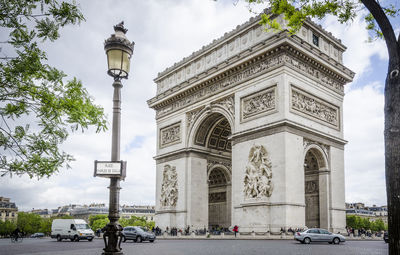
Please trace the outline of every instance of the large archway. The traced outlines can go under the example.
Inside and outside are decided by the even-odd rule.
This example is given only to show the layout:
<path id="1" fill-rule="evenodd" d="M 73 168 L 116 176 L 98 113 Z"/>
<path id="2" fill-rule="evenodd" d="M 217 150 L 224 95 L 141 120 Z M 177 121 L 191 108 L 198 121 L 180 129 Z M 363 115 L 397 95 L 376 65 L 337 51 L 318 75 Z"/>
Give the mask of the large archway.
<path id="1" fill-rule="evenodd" d="M 196 146 L 201 146 L 207 153 L 207 159 L 208 165 L 207 169 L 208 197 L 208 229 L 228 228 L 231 224 L 231 208 L 232 204 L 231 191 L 231 154 L 232 148 L 230 138 L 232 131 L 229 123 L 226 117 L 220 113 L 216 113 L 214 112 L 203 118 L 195 133 L 193 144 Z"/>
<path id="2" fill-rule="evenodd" d="M 209 187 L 208 190 L 209 194 L 208 203 L 208 217 L 209 229 L 228 228 L 231 224 L 231 209 L 230 211 L 231 201 L 227 199 L 231 197 L 231 188 L 229 180 L 229 176 L 223 168 L 217 167 L 210 170 L 208 178 L 208 183 Z"/>
<path id="3" fill-rule="evenodd" d="M 315 227 L 320 227 L 320 219 L 319 186 L 319 166 L 316 154 L 317 152 L 314 150 L 310 149 L 306 154 L 304 161 L 304 165 L 305 181 L 304 185 L 305 189 L 305 202 L 306 206 L 305 211 L 305 225 L 310 228 Z"/>

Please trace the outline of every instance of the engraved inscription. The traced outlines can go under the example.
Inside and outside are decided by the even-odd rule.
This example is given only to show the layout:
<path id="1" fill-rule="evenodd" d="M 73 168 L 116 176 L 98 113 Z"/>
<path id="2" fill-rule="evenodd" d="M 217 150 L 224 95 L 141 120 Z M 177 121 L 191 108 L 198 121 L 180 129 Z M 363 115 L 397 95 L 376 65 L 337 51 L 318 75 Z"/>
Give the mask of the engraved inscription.
<path id="1" fill-rule="evenodd" d="M 312 96 L 304 92 L 292 87 L 292 92 L 291 109 L 296 110 L 294 111 L 300 112 L 319 120 L 332 125 L 338 128 L 339 126 L 339 107 L 332 105 L 325 101 L 314 96 Z"/>
<path id="2" fill-rule="evenodd" d="M 245 97 L 241 99 L 241 120 L 245 120 L 261 114 L 270 112 L 274 110 L 276 105 L 275 87 L 274 87 Z"/>
<path id="3" fill-rule="evenodd" d="M 163 127 L 160 131 L 160 147 L 165 147 L 174 144 L 179 143 L 181 140 L 181 127 L 180 122 L 164 128 Z"/>

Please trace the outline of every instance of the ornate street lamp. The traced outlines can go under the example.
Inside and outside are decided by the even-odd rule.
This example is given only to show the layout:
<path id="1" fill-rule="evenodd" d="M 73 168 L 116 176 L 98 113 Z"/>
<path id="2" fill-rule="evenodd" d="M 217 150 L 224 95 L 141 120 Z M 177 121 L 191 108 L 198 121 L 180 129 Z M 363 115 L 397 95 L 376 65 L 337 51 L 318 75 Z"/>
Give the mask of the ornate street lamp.
<path id="1" fill-rule="evenodd" d="M 124 27 L 124 23 L 122 22 L 114 26 L 115 33 L 105 41 L 104 48 L 107 55 L 108 67 L 108 74 L 114 78 L 113 111 L 112 136 L 112 141 L 111 162 L 119 162 L 123 165 L 120 159 L 120 133 L 121 111 L 121 90 L 122 86 L 121 79 L 127 79 L 128 77 L 130 66 L 130 60 L 133 52 L 134 42 L 130 42 L 124 34 L 128 31 Z M 118 223 L 119 215 L 119 204 L 120 180 L 126 176 L 120 175 L 114 177 L 110 177 L 110 182 L 109 215 L 108 217 L 110 221 L 105 228 L 104 240 L 105 244 L 103 255 L 116 255 L 123 254 L 120 246 L 122 238 L 121 232 L 123 227 Z"/>

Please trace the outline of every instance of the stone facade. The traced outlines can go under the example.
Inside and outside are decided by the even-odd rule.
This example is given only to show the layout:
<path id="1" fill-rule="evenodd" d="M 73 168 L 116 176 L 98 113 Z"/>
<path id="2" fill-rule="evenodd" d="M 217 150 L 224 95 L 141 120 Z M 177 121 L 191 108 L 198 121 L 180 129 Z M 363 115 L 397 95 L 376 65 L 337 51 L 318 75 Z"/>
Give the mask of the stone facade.
<path id="1" fill-rule="evenodd" d="M 15 204 L 14 202 L 10 202 L 10 198 L 0 197 L 0 220 L 4 222 L 5 221 L 12 221 L 16 222 L 18 217 L 18 209 Z"/>
<path id="2" fill-rule="evenodd" d="M 279 232 L 281 228 L 313 227 L 318 226 L 334 231 L 345 231 L 344 170 L 343 109 L 344 85 L 352 80 L 354 73 L 342 64 L 342 55 L 345 49 L 340 41 L 310 21 L 306 21 L 298 33 L 292 36 L 285 31 L 279 33 L 265 32 L 258 22 L 260 17 L 256 17 L 160 73 L 156 79 L 157 95 L 147 102 L 156 112 L 157 128 L 158 132 L 156 188 L 156 225 L 162 228 L 171 227 L 183 228 L 226 227 L 238 225 L 243 232 Z M 167 179 L 165 171 L 170 171 Z"/>

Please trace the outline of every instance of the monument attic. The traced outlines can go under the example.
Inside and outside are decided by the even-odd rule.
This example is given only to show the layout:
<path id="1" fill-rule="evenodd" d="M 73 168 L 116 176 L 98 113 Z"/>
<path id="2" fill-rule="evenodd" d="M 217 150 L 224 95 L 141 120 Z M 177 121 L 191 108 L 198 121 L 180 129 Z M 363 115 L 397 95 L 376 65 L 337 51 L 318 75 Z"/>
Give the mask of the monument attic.
<path id="1" fill-rule="evenodd" d="M 306 21 L 303 27 L 293 37 L 284 31 L 276 33 L 266 32 L 259 24 L 259 17 L 255 17 L 160 73 L 154 81 L 157 85 L 157 95 L 148 101 L 148 105 L 156 111 L 157 132 L 156 179 L 156 224 L 163 229 L 169 227 L 198 229 L 238 225 L 241 232 L 279 232 L 281 228 L 321 227 L 337 233 L 345 231 L 344 146 L 346 142 L 343 138 L 343 107 L 344 85 L 352 80 L 354 73 L 343 65 L 342 55 L 346 48 L 340 41 L 311 21 Z"/>

